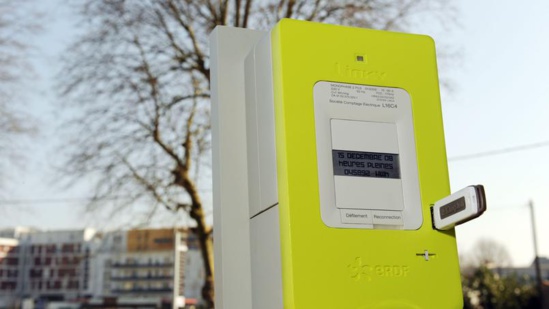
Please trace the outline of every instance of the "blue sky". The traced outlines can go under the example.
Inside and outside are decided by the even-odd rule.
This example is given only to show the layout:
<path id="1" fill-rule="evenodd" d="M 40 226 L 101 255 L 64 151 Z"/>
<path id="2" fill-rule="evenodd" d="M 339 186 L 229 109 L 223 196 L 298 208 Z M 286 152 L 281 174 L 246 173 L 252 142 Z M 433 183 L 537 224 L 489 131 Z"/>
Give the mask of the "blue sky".
<path id="1" fill-rule="evenodd" d="M 450 158 L 462 155 L 549 141 L 549 78 L 546 73 L 549 69 L 549 2 L 541 0 L 522 2 L 519 8 L 516 1 L 481 1 L 467 0 L 458 2 L 460 26 L 449 34 L 430 29 L 430 25 L 419 25 L 419 31 L 432 35 L 443 45 L 449 45 L 460 52 L 461 57 L 444 66 L 441 75 L 451 77 L 456 91 L 448 95 L 444 90 L 442 95 L 447 151 Z M 533 258 L 530 216 L 527 204 L 532 199 L 536 210 L 539 249 L 542 255 L 549 256 L 549 225 L 544 222 L 549 216 L 549 146 L 529 150 L 467 160 L 448 162 L 453 192 L 472 184 L 485 184 L 488 201 L 488 210 L 483 217 L 457 228 L 459 251 L 467 254 L 479 238 L 495 239 L 509 250 L 515 265 L 528 265 Z M 55 110 L 54 103 L 56 99 L 53 79 L 58 71 L 59 58 L 74 32 L 74 25 L 64 1 L 50 0 L 37 2 L 45 11 L 44 32 L 35 42 L 37 49 L 30 55 L 39 77 L 32 85 L 33 90 L 27 96 L 33 114 L 40 118 L 40 133 L 37 140 L 27 142 L 26 148 L 32 155 L 25 168 L 15 174 L 8 199 L 58 199 L 90 196 L 90 183 L 84 183 L 68 191 L 53 182 L 51 163 L 58 163 L 61 152 L 56 147 L 56 125 L 63 113 Z M 17 205 L 18 211 L 5 211 L 0 217 L 0 226 L 29 225 L 44 228 L 73 228 L 91 224 L 101 226 L 102 220 L 83 215 L 81 202 L 66 203 L 26 203 Z"/>
<path id="2" fill-rule="evenodd" d="M 549 18 L 549 3 L 545 1 L 524 1 L 519 7 L 515 1 L 463 1 L 461 7 L 461 28 L 454 41 L 462 47 L 463 55 L 460 69 L 452 68 L 451 74 L 457 83 L 458 90 L 451 95 L 443 96 L 443 105 L 447 150 L 449 158 L 462 155 L 549 141 L 549 78 L 546 73 L 549 68 Z M 535 206 L 539 250 L 542 255 L 549 256 L 549 226 L 545 222 L 549 216 L 549 147 L 545 147 L 468 160 L 449 162 L 452 189 L 456 190 L 470 184 L 485 184 L 489 209 L 483 217 L 457 228 L 458 242 L 461 251 L 470 250 L 476 240 L 483 237 L 493 239 L 504 245 L 510 252 L 515 263 L 521 265 L 530 263 L 533 258 L 533 247 L 530 215 L 527 203 L 531 199 Z"/>

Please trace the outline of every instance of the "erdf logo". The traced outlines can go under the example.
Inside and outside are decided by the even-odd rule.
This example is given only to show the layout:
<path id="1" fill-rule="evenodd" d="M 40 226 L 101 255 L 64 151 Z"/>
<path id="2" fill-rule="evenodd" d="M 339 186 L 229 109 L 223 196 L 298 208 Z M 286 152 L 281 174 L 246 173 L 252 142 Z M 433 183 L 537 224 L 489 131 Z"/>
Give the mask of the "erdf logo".
<path id="1" fill-rule="evenodd" d="M 364 280 L 367 281 L 371 281 L 375 277 L 394 278 L 407 277 L 410 270 L 408 266 L 402 265 L 370 265 L 364 264 L 361 257 L 356 257 L 354 262 L 347 265 L 349 272 L 351 278 L 356 281 Z"/>

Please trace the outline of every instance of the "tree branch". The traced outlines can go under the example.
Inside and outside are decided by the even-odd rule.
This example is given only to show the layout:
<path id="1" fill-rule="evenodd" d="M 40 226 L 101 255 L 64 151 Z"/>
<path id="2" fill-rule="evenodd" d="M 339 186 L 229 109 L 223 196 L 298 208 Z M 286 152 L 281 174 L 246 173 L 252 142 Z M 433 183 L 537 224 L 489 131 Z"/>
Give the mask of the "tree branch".
<path id="1" fill-rule="evenodd" d="M 247 28 L 248 26 L 248 21 L 250 13 L 253 0 L 246 0 L 245 5 L 244 13 L 242 22 L 242 26 L 243 28 Z"/>
<path id="2" fill-rule="evenodd" d="M 141 176 L 139 173 L 124 156 L 118 155 L 119 159 L 127 168 L 131 173 L 134 179 L 146 189 L 155 199 L 159 203 L 165 206 L 167 209 L 172 210 L 169 205 L 156 190 L 157 186 L 148 182 L 145 177 Z"/>
<path id="3" fill-rule="evenodd" d="M 157 79 L 153 74 L 150 67 L 143 49 L 138 37 L 134 37 L 134 42 L 138 48 L 140 53 L 143 69 L 147 77 L 147 83 L 151 89 L 151 98 L 154 103 L 154 113 L 152 131 L 152 136 L 154 141 L 164 150 L 166 154 L 173 158 L 177 163 L 184 166 L 185 164 L 177 155 L 175 151 L 162 140 L 160 132 L 160 104 L 158 96 Z"/>
<path id="4" fill-rule="evenodd" d="M 196 70 L 203 74 L 206 79 L 209 80 L 210 76 L 209 70 L 205 67 L 205 56 L 203 52 L 199 46 L 197 38 L 193 27 L 189 24 L 184 21 L 181 17 L 183 14 L 173 2 L 172 0 L 168 0 L 168 5 L 171 11 L 172 15 L 175 19 L 186 31 L 192 44 L 194 50 L 195 56 L 195 60 L 197 65 Z M 212 8 L 213 12 L 216 10 Z M 208 0 L 208 2 L 211 7 L 211 2 L 210 4 Z M 218 18 L 213 18 L 216 20 Z"/>
<path id="5" fill-rule="evenodd" d="M 234 3 L 234 19 L 233 24 L 235 27 L 239 27 L 241 26 L 240 21 L 241 1 L 242 0 L 235 0 Z"/>

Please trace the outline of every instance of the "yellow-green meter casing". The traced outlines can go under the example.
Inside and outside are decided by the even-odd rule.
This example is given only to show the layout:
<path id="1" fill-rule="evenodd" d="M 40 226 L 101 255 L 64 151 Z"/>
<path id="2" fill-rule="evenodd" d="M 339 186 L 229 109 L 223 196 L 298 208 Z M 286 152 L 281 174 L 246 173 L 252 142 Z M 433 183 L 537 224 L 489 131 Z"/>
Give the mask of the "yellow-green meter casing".
<path id="1" fill-rule="evenodd" d="M 283 19 L 271 32 L 272 61 L 280 238 L 283 304 L 285 309 L 333 308 L 352 309 L 375 308 L 462 308 L 462 296 L 457 252 L 454 230 L 443 232 L 434 230 L 431 223 L 430 204 L 450 194 L 434 43 L 430 37 L 424 36 L 337 26 Z M 362 228 L 330 228 L 321 217 L 315 122 L 314 86 L 322 81 L 356 85 L 367 85 L 400 89 L 408 93 L 412 111 L 422 222 L 418 229 Z"/>

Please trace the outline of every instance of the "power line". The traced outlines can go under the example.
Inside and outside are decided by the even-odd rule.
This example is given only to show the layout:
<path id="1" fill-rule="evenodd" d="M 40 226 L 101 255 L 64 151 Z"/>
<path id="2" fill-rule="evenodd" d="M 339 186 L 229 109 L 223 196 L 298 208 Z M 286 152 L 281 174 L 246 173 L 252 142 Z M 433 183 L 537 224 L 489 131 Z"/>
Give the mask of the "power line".
<path id="1" fill-rule="evenodd" d="M 40 204 L 63 203 L 73 203 L 90 202 L 96 200 L 109 200 L 126 199 L 130 199 L 135 197 L 127 196 L 114 196 L 110 197 L 102 198 L 99 199 L 91 197 L 69 198 L 53 198 L 31 199 L 12 199 L 6 200 L 0 199 L 0 205 L 5 204 Z"/>
<path id="2" fill-rule="evenodd" d="M 523 145 L 495 150 L 464 155 L 449 158 L 448 161 L 458 161 L 474 159 L 478 158 L 491 156 L 527 150 L 539 148 L 549 146 L 549 141 L 540 142 L 536 143 Z"/>
<path id="3" fill-rule="evenodd" d="M 534 149 L 549 146 L 549 141 L 535 143 L 500 149 L 452 157 L 448 158 L 448 161 L 460 161 L 473 159 L 497 155 Z M 35 204 L 62 203 L 74 203 L 89 202 L 95 199 L 91 197 L 85 197 L 81 198 L 61 198 L 39 199 L 22 199 L 0 200 L 0 204 L 26 204 L 30 203 Z M 112 196 L 114 197 L 100 198 L 100 200 L 106 200 L 129 199 L 134 198 L 130 196 Z M 211 187 L 210 189 L 198 189 L 201 191 L 211 191 Z"/>
<path id="4" fill-rule="evenodd" d="M 100 197 L 102 198 L 86 197 L 64 198 L 50 198 L 22 199 L 0 199 L 0 205 L 6 205 L 35 204 L 44 204 L 67 203 L 88 203 L 94 201 L 100 202 L 103 201 L 125 200 L 129 200 L 137 198 L 135 196 L 125 195 L 117 195 L 119 196 Z M 199 191 L 206 192 L 210 192 L 213 190 L 210 188 L 198 188 Z"/>

